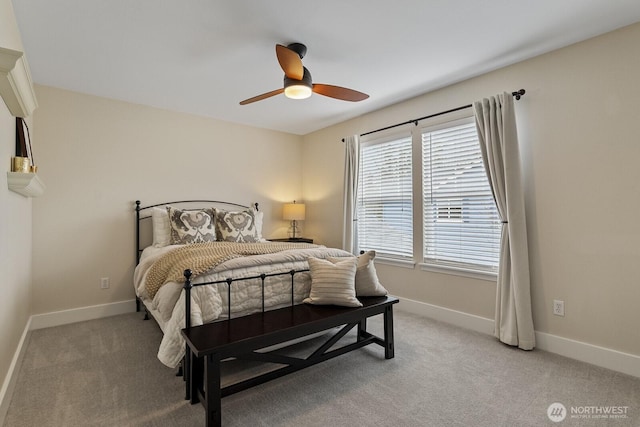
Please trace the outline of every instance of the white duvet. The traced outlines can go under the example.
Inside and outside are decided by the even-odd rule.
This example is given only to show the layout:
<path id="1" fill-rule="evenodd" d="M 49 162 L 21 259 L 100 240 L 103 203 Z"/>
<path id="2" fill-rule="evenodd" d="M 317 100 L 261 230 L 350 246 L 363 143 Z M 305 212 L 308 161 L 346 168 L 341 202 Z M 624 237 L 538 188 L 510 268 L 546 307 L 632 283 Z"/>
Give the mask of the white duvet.
<path id="1" fill-rule="evenodd" d="M 183 284 L 172 282 L 163 285 L 152 300 L 148 298 L 144 285 L 147 272 L 156 260 L 164 254 L 180 246 L 168 246 L 161 248 L 148 247 L 143 253 L 141 260 L 134 273 L 134 284 L 137 295 L 154 315 L 164 333 L 158 353 L 159 360 L 168 367 L 175 368 L 180 362 L 184 354 L 184 341 L 180 333 L 185 323 L 185 308 Z M 308 269 L 308 257 L 325 258 L 330 257 L 353 256 L 348 252 L 334 248 L 318 247 L 283 251 L 272 254 L 247 256 L 226 261 L 205 274 L 194 279 L 193 284 L 198 283 L 255 276 L 265 273 L 276 273 Z M 228 315 L 227 283 L 201 286 L 192 288 L 191 323 L 194 326 L 220 319 L 226 319 Z M 231 316 L 236 317 L 260 311 L 262 307 L 261 279 L 253 279 L 234 282 L 231 287 Z M 267 278 L 265 282 L 265 307 L 269 310 L 286 306 L 291 304 L 291 275 L 284 275 Z M 294 290 L 294 302 L 298 304 L 309 295 L 311 283 L 309 273 L 295 273 Z"/>

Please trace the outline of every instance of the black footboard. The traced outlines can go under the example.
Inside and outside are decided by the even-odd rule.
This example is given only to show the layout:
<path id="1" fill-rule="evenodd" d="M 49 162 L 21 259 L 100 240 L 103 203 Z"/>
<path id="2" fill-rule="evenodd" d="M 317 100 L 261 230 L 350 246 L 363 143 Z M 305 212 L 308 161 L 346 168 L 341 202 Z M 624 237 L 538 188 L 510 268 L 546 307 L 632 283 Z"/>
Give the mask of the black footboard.
<path id="1" fill-rule="evenodd" d="M 287 272 L 274 273 L 268 274 L 264 273 L 259 275 L 241 278 L 237 279 L 229 278 L 222 280 L 199 283 L 195 284 L 191 282 L 192 270 L 184 270 L 185 282 L 184 286 L 185 296 L 185 330 L 191 329 L 191 296 L 192 288 L 202 286 L 214 285 L 223 283 L 227 284 L 227 309 L 228 316 L 227 321 L 231 321 L 231 295 L 233 283 L 260 279 L 261 287 L 261 313 L 265 313 L 265 282 L 267 278 L 285 275 L 290 275 L 291 279 L 290 304 L 292 308 L 295 304 L 295 275 L 300 273 L 309 272 L 308 268 L 299 270 L 291 270 Z M 184 370 L 186 385 L 185 399 L 192 399 L 191 388 L 191 384 L 192 378 L 189 374 L 191 370 L 191 349 L 187 342 L 185 345 Z"/>
<path id="2" fill-rule="evenodd" d="M 193 403 L 202 402 L 206 411 L 207 426 L 221 426 L 221 398 L 307 367 L 370 344 L 383 346 L 386 360 L 394 357 L 393 319 L 392 305 L 398 302 L 397 298 L 388 296 L 359 298 L 363 307 L 348 307 L 301 304 L 274 310 L 258 312 L 254 314 L 196 326 L 190 326 L 190 290 L 194 285 L 190 282 L 191 272 L 185 270 L 186 313 L 187 327 L 181 331 L 186 343 L 185 372 L 187 385 L 186 396 Z M 242 360 L 270 362 L 284 365 L 279 369 L 221 388 L 220 377 L 220 361 L 230 357 Z M 256 351 L 261 349 L 335 328 L 340 326 L 340 330 L 319 346 L 311 355 L 305 358 L 285 356 L 272 351 Z M 367 331 L 367 318 L 380 314 L 384 315 L 384 337 L 378 337 Z M 357 328 L 354 342 L 334 349 L 334 345 L 353 328 Z M 291 274 L 293 288 L 293 277 L 297 271 L 277 274 Z M 261 275 L 263 286 L 266 275 Z"/>

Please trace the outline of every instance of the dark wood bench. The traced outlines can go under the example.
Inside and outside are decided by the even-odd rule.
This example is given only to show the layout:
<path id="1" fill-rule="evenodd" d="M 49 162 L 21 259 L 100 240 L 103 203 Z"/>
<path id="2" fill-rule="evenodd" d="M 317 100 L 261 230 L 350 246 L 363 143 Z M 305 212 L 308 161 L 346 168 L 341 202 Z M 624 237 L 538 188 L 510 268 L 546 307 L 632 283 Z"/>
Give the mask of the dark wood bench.
<path id="1" fill-rule="evenodd" d="M 221 426 L 221 398 L 373 343 L 383 346 L 386 360 L 394 357 L 393 323 L 392 305 L 398 302 L 396 297 L 385 296 L 381 297 L 361 297 L 362 307 L 323 306 L 302 304 L 183 329 L 182 334 L 186 342 L 186 371 L 187 397 L 193 403 L 202 402 L 206 412 L 206 426 Z M 277 363 L 285 366 L 237 383 L 221 387 L 220 374 L 220 361 L 232 357 L 237 359 Z M 344 326 L 323 343 L 307 358 L 299 358 L 282 355 L 276 350 L 265 352 L 256 352 L 260 349 L 335 328 Z M 367 331 L 367 318 L 380 314 L 384 316 L 384 337 L 380 338 Z M 354 327 L 358 327 L 353 342 L 338 348 L 330 349 Z"/>

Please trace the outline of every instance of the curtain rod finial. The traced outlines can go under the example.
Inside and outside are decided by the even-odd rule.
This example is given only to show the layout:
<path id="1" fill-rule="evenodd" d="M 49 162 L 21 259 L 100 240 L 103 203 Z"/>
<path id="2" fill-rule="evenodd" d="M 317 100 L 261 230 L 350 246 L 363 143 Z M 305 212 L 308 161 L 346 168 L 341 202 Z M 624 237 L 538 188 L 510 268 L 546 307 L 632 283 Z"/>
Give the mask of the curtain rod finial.
<path id="1" fill-rule="evenodd" d="M 512 92 L 512 94 L 516 100 L 520 100 L 521 96 L 522 96 L 527 92 L 523 89 L 518 90 L 520 91 Z"/>

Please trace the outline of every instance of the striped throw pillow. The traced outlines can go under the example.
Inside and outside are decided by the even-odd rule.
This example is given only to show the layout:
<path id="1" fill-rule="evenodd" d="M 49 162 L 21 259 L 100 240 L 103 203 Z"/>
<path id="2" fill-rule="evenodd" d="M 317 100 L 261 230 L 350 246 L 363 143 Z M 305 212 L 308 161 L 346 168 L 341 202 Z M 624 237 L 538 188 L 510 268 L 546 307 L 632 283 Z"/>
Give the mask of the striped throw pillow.
<path id="1" fill-rule="evenodd" d="M 316 305 L 334 305 L 352 307 L 360 307 L 362 305 L 355 295 L 355 277 L 357 265 L 357 259 L 353 257 L 334 263 L 327 260 L 310 257 L 308 261 L 311 279 L 311 286 L 310 295 L 303 302 Z"/>

